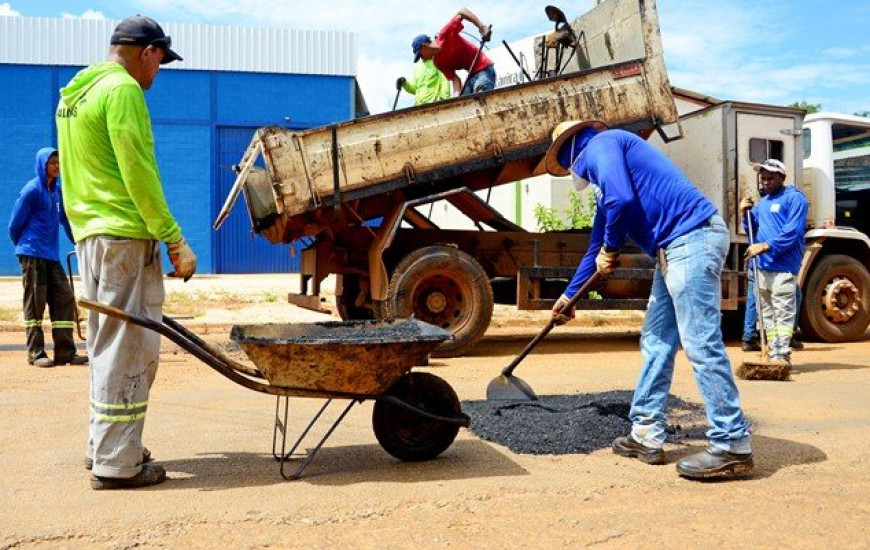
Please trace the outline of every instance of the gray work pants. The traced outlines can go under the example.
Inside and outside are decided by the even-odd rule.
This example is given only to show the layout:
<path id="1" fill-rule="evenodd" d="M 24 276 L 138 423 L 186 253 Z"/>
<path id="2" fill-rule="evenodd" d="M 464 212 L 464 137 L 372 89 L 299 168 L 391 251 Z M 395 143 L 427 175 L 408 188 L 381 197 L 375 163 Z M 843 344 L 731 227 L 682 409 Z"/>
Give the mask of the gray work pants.
<path id="1" fill-rule="evenodd" d="M 134 476 L 140 471 L 143 453 L 142 436 L 150 389 L 157 373 L 160 342 L 160 334 L 115 318 L 89 311 L 87 345 L 90 358 L 90 401 L 88 454 L 94 459 L 93 474 L 102 477 L 126 478 Z M 105 236 L 93 236 L 85 239 L 76 245 L 84 297 L 142 316 L 146 316 L 159 322 L 162 316 L 162 306 L 165 296 L 159 243 L 151 240 L 122 239 Z"/>
<path id="2" fill-rule="evenodd" d="M 762 314 L 762 324 L 769 344 L 769 357 L 774 358 L 790 358 L 791 349 L 790 342 L 794 330 L 796 311 L 796 276 L 788 272 L 778 272 L 759 270 L 756 284 L 758 285 Z"/>

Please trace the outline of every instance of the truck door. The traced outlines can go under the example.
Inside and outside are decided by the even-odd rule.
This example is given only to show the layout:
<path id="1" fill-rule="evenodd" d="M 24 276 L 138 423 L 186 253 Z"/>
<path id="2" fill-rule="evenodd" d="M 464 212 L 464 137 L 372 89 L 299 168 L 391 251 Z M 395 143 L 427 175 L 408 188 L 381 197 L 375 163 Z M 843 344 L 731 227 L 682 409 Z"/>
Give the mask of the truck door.
<path id="1" fill-rule="evenodd" d="M 737 140 L 734 171 L 736 176 L 737 190 L 732 212 L 738 212 L 738 204 L 747 193 L 757 201 L 759 197 L 758 186 L 758 177 L 752 166 L 769 158 L 774 158 L 783 162 L 787 168 L 787 183 L 795 182 L 800 189 L 802 185 L 800 178 L 801 171 L 796 163 L 799 131 L 799 126 L 793 116 L 779 116 L 738 111 L 736 115 Z M 742 223 L 736 223 L 737 232 L 742 235 L 746 234 Z"/>

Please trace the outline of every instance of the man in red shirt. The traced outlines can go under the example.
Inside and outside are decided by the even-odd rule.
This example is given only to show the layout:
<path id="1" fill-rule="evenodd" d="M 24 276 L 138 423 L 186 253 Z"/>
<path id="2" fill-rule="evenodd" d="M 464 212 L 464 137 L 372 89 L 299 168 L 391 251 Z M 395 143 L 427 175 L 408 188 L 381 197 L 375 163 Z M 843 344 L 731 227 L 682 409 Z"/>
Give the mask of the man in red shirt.
<path id="1" fill-rule="evenodd" d="M 480 21 L 478 17 L 464 7 L 458 12 L 438 34 L 433 42 L 428 35 L 419 35 L 412 42 L 415 63 L 421 58 L 425 60 L 433 59 L 436 67 L 452 82 L 454 93 L 464 95 L 493 89 L 497 80 L 493 62 L 478 48 L 460 35 L 463 28 L 462 20 L 468 20 L 477 27 L 484 41 L 488 40 L 490 29 Z M 456 70 L 466 70 L 469 74 L 464 88 Z"/>

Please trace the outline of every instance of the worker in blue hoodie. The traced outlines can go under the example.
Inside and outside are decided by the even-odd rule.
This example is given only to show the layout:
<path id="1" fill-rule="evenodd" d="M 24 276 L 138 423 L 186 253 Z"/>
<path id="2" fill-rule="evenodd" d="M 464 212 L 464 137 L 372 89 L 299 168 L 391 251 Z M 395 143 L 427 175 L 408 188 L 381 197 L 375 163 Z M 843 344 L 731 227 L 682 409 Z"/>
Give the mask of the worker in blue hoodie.
<path id="1" fill-rule="evenodd" d="M 86 357 L 77 355 L 73 335 L 75 299 L 59 259 L 59 226 L 62 225 L 69 239 L 74 241 L 62 204 L 58 151 L 52 148 L 42 148 L 37 152 L 35 166 L 36 176 L 23 187 L 18 196 L 11 215 L 8 230 L 21 266 L 24 291 L 23 307 L 28 351 L 28 363 L 40 367 L 48 367 L 67 364 L 82 365 L 88 362 Z M 54 359 L 49 358 L 45 351 L 42 323 L 47 304 L 52 324 L 52 337 L 54 344 Z"/>
<path id="2" fill-rule="evenodd" d="M 808 203 L 803 193 L 794 187 L 785 185 L 786 173 L 785 165 L 777 159 L 768 159 L 754 168 L 759 172 L 764 193 L 763 197 L 756 205 L 749 195 L 740 202 L 740 209 L 744 217 L 744 227 L 748 230 L 747 222 L 752 224 L 755 243 L 747 248 L 746 258 L 755 260 L 758 270 L 758 291 L 761 304 L 762 324 L 769 346 L 769 359 L 774 362 L 791 364 L 791 342 L 797 311 L 797 276 L 801 266 L 808 210 Z"/>
<path id="3" fill-rule="evenodd" d="M 740 406 L 739 396 L 721 334 L 721 277 L 729 243 L 728 229 L 716 209 L 668 158 L 636 135 L 622 130 L 609 130 L 603 123 L 591 121 L 568 121 L 557 126 L 553 133 L 553 142 L 543 161 L 549 174 L 573 177 L 576 188 L 593 187 L 597 206 L 588 249 L 567 289 L 553 308 L 558 323 L 574 317 L 574 311 L 561 312 L 569 300 L 594 273 L 610 274 L 617 264 L 620 249 L 628 238 L 646 253 L 657 260 L 648 307 L 641 334 L 642 368 L 630 409 L 631 433 L 615 440 L 611 448 L 617 454 L 655 464 L 665 463 L 663 448 L 667 426 L 667 402 L 677 351 L 682 343 L 707 409 L 709 449 L 677 461 L 677 473 L 691 479 L 722 477 L 749 472 L 754 468 L 749 425 Z"/>

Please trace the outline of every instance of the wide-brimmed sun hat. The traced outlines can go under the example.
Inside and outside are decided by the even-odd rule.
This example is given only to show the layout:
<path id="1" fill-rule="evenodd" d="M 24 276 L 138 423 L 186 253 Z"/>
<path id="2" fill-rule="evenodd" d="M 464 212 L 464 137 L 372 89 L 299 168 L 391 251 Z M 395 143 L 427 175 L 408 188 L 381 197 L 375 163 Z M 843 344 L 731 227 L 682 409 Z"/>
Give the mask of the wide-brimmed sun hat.
<path id="1" fill-rule="evenodd" d="M 556 176 L 566 176 L 570 174 L 570 167 L 565 167 L 560 164 L 558 158 L 559 152 L 566 141 L 579 132 L 584 129 L 590 127 L 600 131 L 608 130 L 608 126 L 603 122 L 596 120 L 572 120 L 562 122 L 555 127 L 552 133 L 552 143 L 545 155 L 544 160 L 544 167 L 549 174 Z"/>

